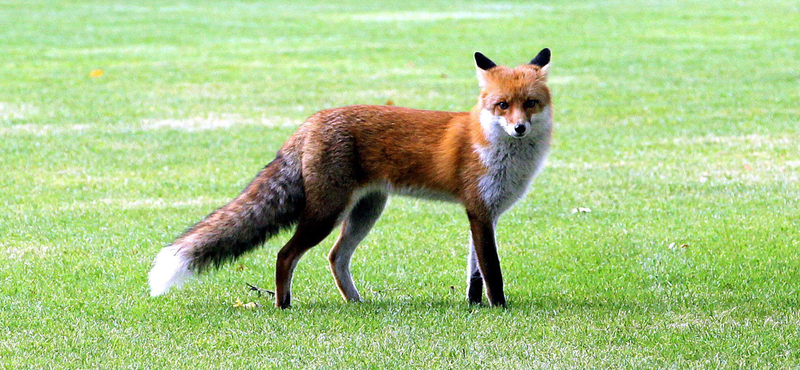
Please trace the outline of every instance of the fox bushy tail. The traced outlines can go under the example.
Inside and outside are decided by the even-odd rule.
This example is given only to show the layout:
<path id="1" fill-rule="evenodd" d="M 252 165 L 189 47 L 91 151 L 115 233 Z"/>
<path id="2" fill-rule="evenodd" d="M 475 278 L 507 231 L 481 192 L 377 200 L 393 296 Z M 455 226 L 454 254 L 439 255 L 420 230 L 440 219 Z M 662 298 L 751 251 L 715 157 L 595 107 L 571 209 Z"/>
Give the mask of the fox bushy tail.
<path id="1" fill-rule="evenodd" d="M 157 296 L 166 292 L 173 286 L 179 286 L 195 273 L 200 273 L 212 267 L 217 267 L 259 246 L 266 240 L 286 228 L 293 226 L 299 218 L 305 203 L 305 196 L 299 156 L 294 150 L 279 152 L 277 157 L 265 167 L 235 199 L 215 211 L 192 227 L 171 244 L 160 251 L 149 274 L 149 282 L 152 296 Z"/>

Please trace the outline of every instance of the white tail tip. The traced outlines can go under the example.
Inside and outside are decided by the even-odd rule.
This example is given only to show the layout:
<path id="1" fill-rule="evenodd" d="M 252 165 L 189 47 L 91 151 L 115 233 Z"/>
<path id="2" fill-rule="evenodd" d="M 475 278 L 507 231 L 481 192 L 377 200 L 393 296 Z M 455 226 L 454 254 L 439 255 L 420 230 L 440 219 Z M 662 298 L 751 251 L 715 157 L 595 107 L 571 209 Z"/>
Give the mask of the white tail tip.
<path id="1" fill-rule="evenodd" d="M 151 290 L 150 295 L 153 297 L 158 296 L 166 292 L 173 286 L 179 287 L 188 279 L 192 277 L 192 272 L 189 268 L 189 261 L 179 250 L 178 246 L 171 245 L 162 249 L 156 257 L 153 267 L 149 273 L 149 283 Z"/>

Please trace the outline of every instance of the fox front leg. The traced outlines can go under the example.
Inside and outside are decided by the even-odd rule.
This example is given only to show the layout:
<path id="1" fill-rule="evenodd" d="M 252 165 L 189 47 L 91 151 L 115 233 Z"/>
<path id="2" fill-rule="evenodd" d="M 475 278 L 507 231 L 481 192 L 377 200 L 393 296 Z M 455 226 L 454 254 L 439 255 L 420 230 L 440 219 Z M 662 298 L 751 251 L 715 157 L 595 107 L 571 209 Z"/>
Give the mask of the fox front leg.
<path id="1" fill-rule="evenodd" d="M 494 222 L 488 217 L 483 217 L 470 213 L 469 217 L 472 236 L 472 240 L 479 269 L 486 287 L 486 295 L 489 301 L 492 306 L 506 306 L 506 300 L 504 295 L 502 274 L 496 246 L 494 226 Z"/>
<path id="2" fill-rule="evenodd" d="M 467 299 L 470 304 L 480 304 L 483 296 L 483 278 L 481 274 L 473 241 L 471 235 L 470 237 L 467 266 Z"/>

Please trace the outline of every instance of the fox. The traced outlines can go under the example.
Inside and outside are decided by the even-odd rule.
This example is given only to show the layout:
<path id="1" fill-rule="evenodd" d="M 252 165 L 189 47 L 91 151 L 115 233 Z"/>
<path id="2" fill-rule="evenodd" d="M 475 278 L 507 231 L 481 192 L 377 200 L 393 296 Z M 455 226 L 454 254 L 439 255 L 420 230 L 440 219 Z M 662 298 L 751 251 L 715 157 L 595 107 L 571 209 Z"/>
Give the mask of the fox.
<path id="1" fill-rule="evenodd" d="M 513 68 L 496 64 L 480 52 L 473 53 L 479 91 L 477 104 L 468 112 L 431 111 L 394 106 L 356 105 L 324 110 L 311 115 L 282 146 L 273 160 L 263 168 L 238 196 L 194 225 L 158 253 L 148 277 L 152 296 L 159 296 L 197 274 L 219 267 L 258 247 L 281 231 L 294 227 L 294 233 L 277 254 L 275 270 L 275 307 L 290 308 L 292 277 L 298 262 L 307 251 L 321 242 L 339 225 L 341 232 L 327 256 L 336 286 L 345 301 L 358 302 L 362 299 L 350 273 L 350 261 L 357 247 L 372 228 L 384 209 L 389 195 L 402 195 L 458 203 L 466 210 L 471 235 L 467 257 L 466 300 L 472 304 L 481 304 L 484 290 L 490 306 L 507 307 L 495 234 L 497 219 L 526 193 L 535 175 L 542 169 L 551 145 L 553 113 L 551 92 L 547 83 L 551 51 L 545 47 L 530 62 Z"/>

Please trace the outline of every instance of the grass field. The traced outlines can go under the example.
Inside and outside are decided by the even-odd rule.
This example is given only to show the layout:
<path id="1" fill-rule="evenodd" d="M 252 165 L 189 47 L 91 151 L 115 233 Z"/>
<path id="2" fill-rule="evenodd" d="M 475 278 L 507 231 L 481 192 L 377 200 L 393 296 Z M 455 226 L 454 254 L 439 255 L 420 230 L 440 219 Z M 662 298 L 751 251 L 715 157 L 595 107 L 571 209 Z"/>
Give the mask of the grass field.
<path id="1" fill-rule="evenodd" d="M 800 367 L 800 8 L 796 1 L 658 1 L 504 2 L 409 0 L 390 5 L 364 1 L 323 2 L 131 1 L 110 5 L 104 1 L 5 1 L 0 8 L 0 368 L 246 368 L 254 366 L 293 368 L 796 368 Z M 477 98 L 472 53 L 478 49 L 500 64 L 523 64 L 545 45 L 553 50 L 551 84 L 555 98 L 556 139 L 548 164 L 525 199 L 499 221 L 498 238 L 510 309 L 468 306 L 463 295 L 468 231 L 466 217 L 456 205 L 393 197 L 383 217 L 353 258 L 353 274 L 366 302 L 346 305 L 337 293 L 325 258 L 334 236 L 306 255 L 295 274 L 293 309 L 282 311 L 245 290 L 245 282 L 272 288 L 275 254 L 289 234 L 270 240 L 261 250 L 163 297 L 149 299 L 146 276 L 156 253 L 194 222 L 236 195 L 307 116 L 320 109 L 359 103 L 396 105 L 437 110 L 469 110 Z M 254 310 L 232 307 L 237 300 L 265 305 Z M 591 213 L 570 213 L 576 207 L 590 207 Z"/>

